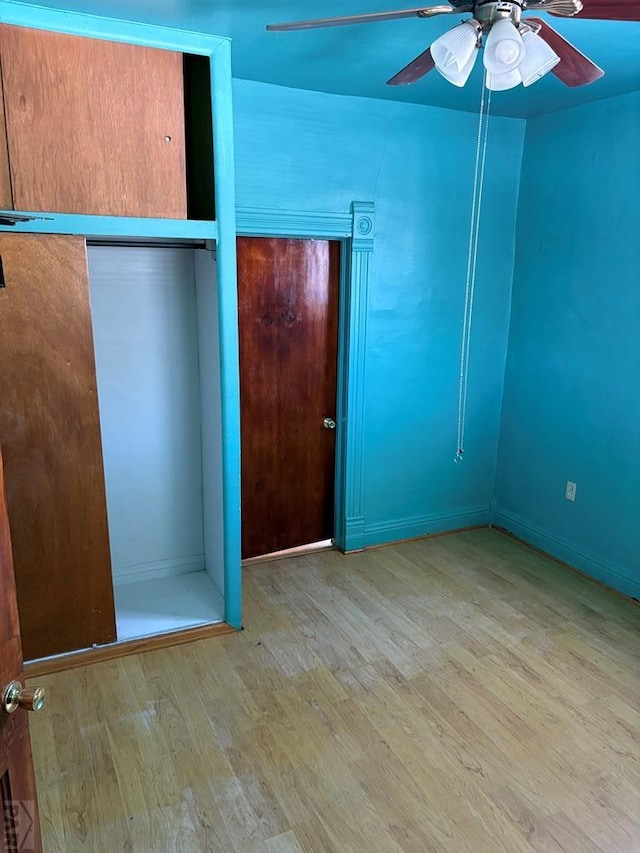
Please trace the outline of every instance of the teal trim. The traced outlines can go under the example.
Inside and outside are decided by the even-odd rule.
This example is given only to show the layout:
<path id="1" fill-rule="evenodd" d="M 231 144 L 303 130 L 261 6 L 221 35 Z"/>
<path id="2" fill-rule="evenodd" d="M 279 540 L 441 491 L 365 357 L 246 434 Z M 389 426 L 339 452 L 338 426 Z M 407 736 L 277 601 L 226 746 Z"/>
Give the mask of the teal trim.
<path id="1" fill-rule="evenodd" d="M 348 371 L 347 357 L 350 325 L 348 320 L 350 299 L 349 300 L 350 287 L 344 284 L 350 281 L 351 260 L 347 241 L 343 241 L 340 259 L 340 282 L 338 330 L 337 376 L 336 421 L 337 425 L 335 450 L 336 456 L 334 502 L 334 545 L 345 552 L 348 535 L 345 512 L 346 454 L 346 438 Z"/>
<path id="2" fill-rule="evenodd" d="M 214 162 L 216 214 L 218 225 L 217 259 L 222 411 L 223 520 L 224 528 L 225 594 L 225 621 L 239 630 L 242 625 L 241 525 L 240 480 L 240 393 L 236 256 L 233 120 L 231 89 L 231 49 L 229 41 L 222 41 L 211 57 L 212 102 L 214 137 Z"/>
<path id="3" fill-rule="evenodd" d="M 248 236 L 293 237 L 342 240 L 338 365 L 335 510 L 334 543 L 343 550 L 350 551 L 364 547 L 364 507 L 363 482 L 365 371 L 366 330 L 368 314 L 369 259 L 373 248 L 375 209 L 372 202 L 352 202 L 350 213 L 302 212 L 260 208 L 239 208 L 236 215 L 238 233 Z"/>
<path id="4" fill-rule="evenodd" d="M 225 620 L 238 630 L 242 623 L 240 539 L 240 430 L 235 235 L 235 205 L 231 59 L 230 39 L 91 15 L 45 9 L 5 0 L 0 0 L 0 22 L 5 23 L 209 56 L 211 64 L 212 104 L 214 119 L 214 158 L 216 222 L 207 222 L 49 214 L 23 224 L 1 227 L 3 231 L 47 233 L 71 233 L 89 236 L 116 236 L 217 239 L 217 261 L 219 313 L 223 446 L 222 450 L 225 602 Z"/>
<path id="5" fill-rule="evenodd" d="M 10 226 L 0 225 L 0 231 L 12 233 L 39 233 L 80 235 L 88 237 L 108 237 L 116 236 L 136 238 L 158 238 L 216 240 L 218 231 L 217 223 L 212 221 L 202 221 L 127 217 L 93 216 L 77 214 L 48 213 L 44 214 L 18 211 L 2 211 L 0 214 L 34 217 Z"/>
<path id="6" fill-rule="evenodd" d="M 492 526 L 506 530 L 525 542 L 534 546 L 577 569 L 581 572 L 635 599 L 640 599 L 640 581 L 628 576 L 623 568 L 608 560 L 579 547 L 560 536 L 553 534 L 516 514 L 498 507 L 495 510 Z"/>
<path id="7" fill-rule="evenodd" d="M 258 208 L 239 208 L 236 214 L 237 233 L 244 236 L 267 235 L 274 237 L 294 237 L 325 239 L 338 239 L 352 237 L 353 219 L 351 214 L 299 211 L 274 210 Z"/>
<path id="8" fill-rule="evenodd" d="M 107 40 L 119 41 L 196 54 L 211 55 L 222 43 L 231 44 L 227 37 L 214 36 L 196 32 L 126 21 L 100 16 L 52 9 L 15 2 L 11 0 L 0 0 L 0 23 L 55 31 Z"/>
<path id="9" fill-rule="evenodd" d="M 365 536 L 366 524 L 364 516 L 352 517 L 345 519 L 344 527 L 345 533 L 345 543 L 343 549 L 346 553 L 351 553 L 363 550 L 365 546 Z"/>
<path id="10" fill-rule="evenodd" d="M 364 460 L 364 429 L 366 392 L 365 383 L 366 366 L 365 361 L 367 334 L 370 261 L 374 240 L 375 208 L 372 202 L 353 202 L 351 206 L 352 222 L 352 238 L 350 242 L 350 281 L 347 314 L 348 331 L 347 340 L 342 342 L 346 368 L 347 383 L 344 390 L 346 395 L 342 403 L 346 410 L 344 468 L 342 497 L 344 504 L 343 509 L 346 525 L 344 547 L 345 551 L 359 550 L 365 547 L 365 524 L 361 522 L 365 517 L 363 476 Z"/>
<path id="11" fill-rule="evenodd" d="M 369 547 L 404 540 L 459 530 L 463 528 L 482 526 L 487 526 L 489 522 L 489 511 L 487 506 L 473 506 L 456 511 L 404 518 L 365 525 L 363 533 L 364 547 Z"/>

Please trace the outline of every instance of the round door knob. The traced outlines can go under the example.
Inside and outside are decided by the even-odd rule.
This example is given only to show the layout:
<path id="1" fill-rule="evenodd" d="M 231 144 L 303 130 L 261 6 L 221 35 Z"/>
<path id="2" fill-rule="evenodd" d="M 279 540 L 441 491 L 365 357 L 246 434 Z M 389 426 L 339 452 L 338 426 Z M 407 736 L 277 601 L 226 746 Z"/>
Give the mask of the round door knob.
<path id="1" fill-rule="evenodd" d="M 2 706 L 6 712 L 10 714 L 14 712 L 19 708 L 30 711 L 40 711 L 43 707 L 45 703 L 45 691 L 43 687 L 27 688 L 23 688 L 19 681 L 11 681 L 4 689 L 2 695 Z"/>
<path id="2" fill-rule="evenodd" d="M 325 417 L 323 420 L 323 427 L 326 429 L 330 430 L 334 430 L 336 427 L 336 421 L 329 417 Z"/>

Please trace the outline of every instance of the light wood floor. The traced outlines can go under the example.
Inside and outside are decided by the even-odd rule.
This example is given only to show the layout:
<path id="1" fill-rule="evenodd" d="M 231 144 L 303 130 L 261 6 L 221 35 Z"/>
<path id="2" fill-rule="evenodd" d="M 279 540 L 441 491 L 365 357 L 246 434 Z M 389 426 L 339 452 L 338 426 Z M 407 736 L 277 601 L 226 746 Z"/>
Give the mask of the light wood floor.
<path id="1" fill-rule="evenodd" d="M 494 531 L 481 530 L 378 549 L 347 557 L 332 551 L 249 568 L 245 574 L 247 630 L 239 634 L 92 666 L 40 679 L 49 690 L 49 711 L 33 718 L 32 729 L 46 852 L 151 853 L 223 851 L 392 853 L 396 851 L 475 853 L 640 851 L 640 608 Z"/>

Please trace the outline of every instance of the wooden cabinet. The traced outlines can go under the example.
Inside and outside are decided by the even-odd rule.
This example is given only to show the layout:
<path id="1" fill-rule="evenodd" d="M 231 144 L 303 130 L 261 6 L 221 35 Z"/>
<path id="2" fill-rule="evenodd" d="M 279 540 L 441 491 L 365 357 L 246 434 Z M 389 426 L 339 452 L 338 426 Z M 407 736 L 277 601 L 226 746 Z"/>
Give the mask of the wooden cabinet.
<path id="1" fill-rule="evenodd" d="M 143 220 L 178 219 L 207 221 L 206 235 L 215 238 L 213 100 L 229 138 L 233 127 L 225 95 L 231 88 L 228 44 L 213 36 L 203 39 L 212 52 L 206 55 L 178 52 L 192 45 L 186 34 L 176 35 L 173 51 L 22 27 L 0 23 L 0 387 L 0 439 L 3 449 L 25 659 L 31 660 L 122 640 L 122 603 L 116 621 L 85 239 L 74 236 L 29 234 L 19 216 L 15 233 L 2 232 L 13 224 L 8 210 L 50 214 L 36 229 L 120 238 L 175 238 L 202 242 L 202 223 L 157 223 Z M 233 167 L 219 124 L 217 157 L 228 191 L 221 194 L 233 222 Z M 216 590 L 216 613 L 205 621 L 222 619 L 224 579 L 210 579 Z M 211 91 L 211 68 L 217 68 L 217 86 Z M 215 284 L 215 273 L 207 269 L 204 279 Z M 130 218 L 105 222 L 92 216 Z M 166 44 L 164 33 L 149 42 Z M 113 547 L 113 562 L 118 566 L 119 552 Z"/>
<path id="2" fill-rule="evenodd" d="M 0 290 L 0 442 L 2 446 L 24 653 L 27 660 L 113 641 L 116 637 L 107 517 L 86 258 L 85 240 L 76 237 L 0 234 L 0 252 L 4 283 Z"/>
<path id="3" fill-rule="evenodd" d="M 0 26 L 0 50 L 6 138 L 0 129 L 0 205 L 5 209 L 138 217 L 187 218 L 183 55 L 176 52 L 5 25 Z"/>

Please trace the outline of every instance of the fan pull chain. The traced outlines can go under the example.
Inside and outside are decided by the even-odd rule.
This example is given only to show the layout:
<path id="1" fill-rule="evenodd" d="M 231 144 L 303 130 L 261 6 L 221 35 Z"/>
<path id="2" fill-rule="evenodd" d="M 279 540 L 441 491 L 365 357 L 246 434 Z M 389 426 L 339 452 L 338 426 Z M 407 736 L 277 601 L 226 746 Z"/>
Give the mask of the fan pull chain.
<path id="1" fill-rule="evenodd" d="M 474 303 L 480 219 L 483 195 L 487 144 L 491 102 L 491 90 L 486 89 L 486 72 L 485 70 L 480 107 L 477 140 L 471 213 L 463 319 L 459 382 L 457 435 L 456 453 L 453 461 L 458 462 L 463 461 L 465 435 L 470 346 L 472 319 Z M 488 90 L 488 97 L 485 110 L 485 97 Z"/>

